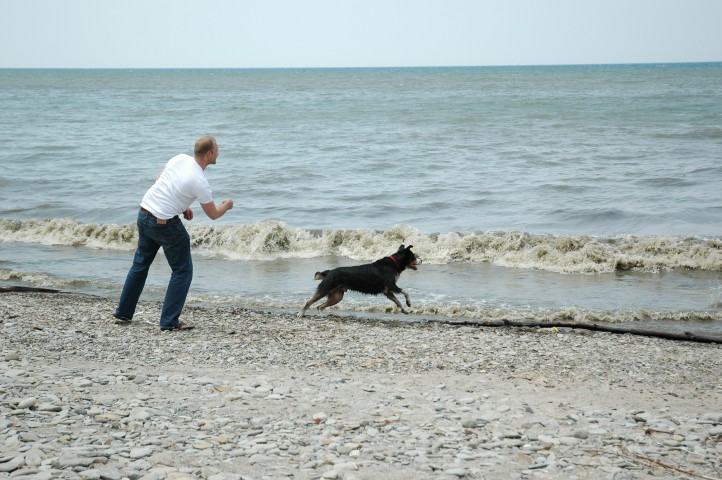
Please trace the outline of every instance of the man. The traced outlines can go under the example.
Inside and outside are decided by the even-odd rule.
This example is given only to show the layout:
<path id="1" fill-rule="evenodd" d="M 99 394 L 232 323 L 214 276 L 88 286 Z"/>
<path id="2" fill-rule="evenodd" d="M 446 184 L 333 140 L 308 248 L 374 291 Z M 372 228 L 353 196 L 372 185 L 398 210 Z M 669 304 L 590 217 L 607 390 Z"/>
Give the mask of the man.
<path id="1" fill-rule="evenodd" d="M 179 320 L 192 279 L 193 270 L 189 236 L 180 218 L 181 213 L 186 220 L 193 220 L 193 212 L 189 207 L 197 199 L 206 215 L 214 221 L 233 208 L 233 201 L 225 198 L 218 207 L 213 200 L 211 188 L 203 173 L 208 165 L 215 165 L 218 155 L 218 146 L 213 136 L 203 136 L 196 141 L 193 157 L 182 153 L 170 159 L 154 184 L 143 197 L 137 219 L 138 243 L 133 262 L 126 279 L 114 316 L 119 324 L 129 324 L 133 316 L 151 265 L 161 246 L 172 271 L 161 312 L 160 325 L 161 330 L 189 330 L 194 327 Z"/>

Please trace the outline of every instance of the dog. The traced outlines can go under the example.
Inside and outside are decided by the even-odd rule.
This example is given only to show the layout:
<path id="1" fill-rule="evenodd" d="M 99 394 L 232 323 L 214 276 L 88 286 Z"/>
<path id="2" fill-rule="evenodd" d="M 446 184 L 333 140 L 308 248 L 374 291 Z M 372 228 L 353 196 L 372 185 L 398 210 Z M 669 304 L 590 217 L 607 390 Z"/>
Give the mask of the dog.
<path id="1" fill-rule="evenodd" d="M 410 298 L 407 292 L 397 286 L 396 282 L 403 271 L 407 268 L 414 270 L 423 262 L 411 251 L 412 245 L 406 247 L 402 244 L 396 253 L 369 264 L 337 268 L 315 273 L 314 280 L 322 280 L 311 299 L 303 307 L 298 316 L 303 317 L 308 309 L 321 298 L 327 297 L 326 301 L 317 307 L 320 311 L 341 301 L 346 291 L 350 290 L 375 295 L 382 293 L 397 305 L 404 314 L 408 313 L 394 294 L 404 294 L 407 306 L 411 306 Z"/>

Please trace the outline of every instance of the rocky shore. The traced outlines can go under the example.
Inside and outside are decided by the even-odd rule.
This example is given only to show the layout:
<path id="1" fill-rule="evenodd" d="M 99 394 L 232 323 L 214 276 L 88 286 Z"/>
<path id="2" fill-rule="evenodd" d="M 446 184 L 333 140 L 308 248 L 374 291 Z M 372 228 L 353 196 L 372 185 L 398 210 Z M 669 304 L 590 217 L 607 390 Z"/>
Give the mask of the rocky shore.
<path id="1" fill-rule="evenodd" d="M 243 310 L 227 306 L 187 307 L 183 320 L 198 327 L 187 332 L 161 332 L 158 327 L 159 304 L 143 303 L 130 326 L 113 324 L 114 299 L 63 293 L 0 293 L 0 479 L 330 479 L 571 479 L 722 478 L 722 346 L 574 330 L 490 328 L 396 321 L 395 315 L 372 320 L 313 313 L 301 320 L 290 314 Z"/>

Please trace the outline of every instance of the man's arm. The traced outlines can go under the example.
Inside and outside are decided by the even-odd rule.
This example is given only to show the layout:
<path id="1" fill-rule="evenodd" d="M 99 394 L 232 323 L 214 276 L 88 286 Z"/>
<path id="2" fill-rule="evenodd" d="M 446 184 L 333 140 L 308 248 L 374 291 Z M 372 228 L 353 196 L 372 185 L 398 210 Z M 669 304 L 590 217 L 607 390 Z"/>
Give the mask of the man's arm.
<path id="1" fill-rule="evenodd" d="M 221 202 L 217 207 L 214 201 L 200 205 L 205 213 L 210 219 L 215 220 L 219 218 L 225 214 L 229 210 L 233 208 L 233 203 L 232 199 L 226 199 Z"/>

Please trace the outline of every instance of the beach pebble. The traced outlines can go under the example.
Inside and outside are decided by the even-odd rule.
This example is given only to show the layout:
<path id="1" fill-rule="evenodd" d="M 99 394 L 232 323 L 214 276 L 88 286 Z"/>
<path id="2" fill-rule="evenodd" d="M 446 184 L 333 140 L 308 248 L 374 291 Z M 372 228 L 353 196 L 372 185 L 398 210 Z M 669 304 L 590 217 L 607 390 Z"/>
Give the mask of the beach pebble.
<path id="1" fill-rule="evenodd" d="M 444 471 L 444 474 L 457 477 L 465 477 L 467 472 L 466 473 L 466 469 L 456 467 L 458 468 L 450 468 Z"/>
<path id="2" fill-rule="evenodd" d="M 11 473 L 25 465 L 25 458 L 24 454 L 16 453 L 9 456 L 4 457 L 0 463 L 0 472 Z"/>
<path id="3" fill-rule="evenodd" d="M 37 399 L 34 397 L 28 397 L 18 402 L 17 408 L 20 409 L 25 409 L 33 407 L 37 404 Z"/>
<path id="4" fill-rule="evenodd" d="M 327 414 L 323 412 L 319 412 L 312 415 L 312 417 L 313 421 L 317 424 L 325 422 L 328 418 Z"/>
<path id="5" fill-rule="evenodd" d="M 722 412 L 709 412 L 711 413 L 707 413 L 701 418 L 704 420 L 722 424 Z"/>
<path id="6" fill-rule="evenodd" d="M 461 425 L 465 428 L 473 428 L 477 427 L 478 423 L 479 422 L 475 419 L 471 418 L 465 418 L 467 419 L 462 419 Z"/>
<path id="7" fill-rule="evenodd" d="M 414 324 L 350 318 L 312 317 L 300 319 L 291 314 L 248 311 L 229 306 L 185 307 L 197 327 L 193 334 L 161 335 L 155 323 L 119 327 L 106 319 L 115 302 L 71 293 L 60 302 L 51 296 L 12 293 L 1 298 L 13 308 L 13 321 L 0 324 L 0 475 L 20 479 L 146 480 L 302 478 L 340 479 L 392 478 L 484 479 L 489 478 L 635 478 L 640 471 L 623 462 L 615 449 L 620 444 L 636 455 L 690 468 L 697 473 L 714 479 L 714 464 L 722 455 L 722 418 L 716 386 L 722 365 L 720 346 L 568 331 L 559 337 L 538 332 L 506 330 L 482 331 L 432 323 Z M 669 393 L 695 391 L 695 402 Z M 144 310 L 158 315 L 160 304 L 143 304 Z M 566 372 L 551 377 L 539 372 Z"/>
<path id="8" fill-rule="evenodd" d="M 22 358 L 19 352 L 9 352 L 4 355 L 4 360 L 9 362 L 12 361 L 18 361 Z"/>

